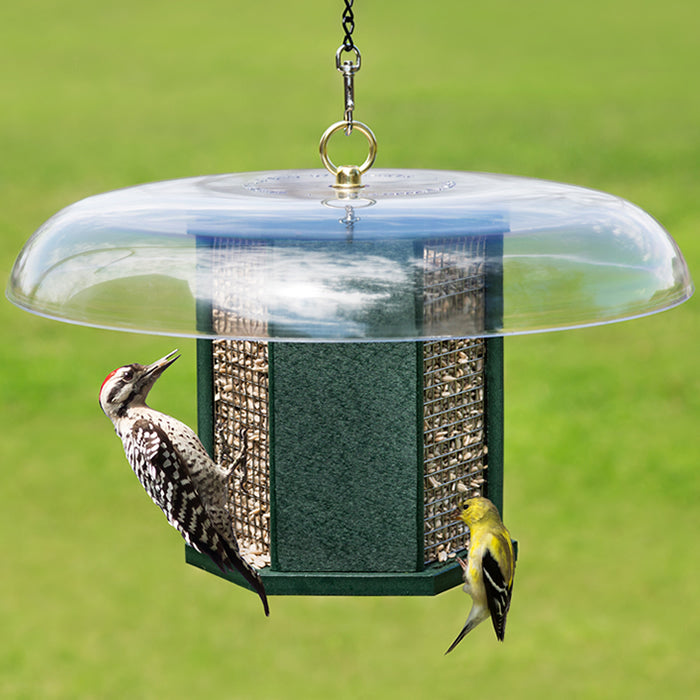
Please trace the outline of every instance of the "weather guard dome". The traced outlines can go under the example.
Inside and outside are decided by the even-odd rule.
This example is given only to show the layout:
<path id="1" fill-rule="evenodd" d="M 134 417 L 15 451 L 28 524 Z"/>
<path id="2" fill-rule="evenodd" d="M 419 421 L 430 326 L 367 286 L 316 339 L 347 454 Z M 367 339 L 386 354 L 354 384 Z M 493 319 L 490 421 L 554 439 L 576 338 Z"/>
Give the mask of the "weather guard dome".
<path id="1" fill-rule="evenodd" d="M 465 495 L 486 495 L 502 510 L 503 448 L 503 336 L 611 322 L 657 312 L 683 302 L 693 291 L 688 269 L 675 242 L 653 218 L 621 198 L 583 188 L 511 176 L 460 172 L 379 169 L 364 173 L 363 182 L 341 184 L 323 169 L 217 175 L 147 184 L 90 197 L 68 207 L 46 222 L 26 244 L 15 264 L 6 294 L 19 307 L 51 318 L 105 328 L 198 338 L 198 433 L 215 460 L 226 467 L 245 455 L 230 502 L 233 527 L 244 554 L 258 569 L 269 594 L 432 595 L 460 583 L 462 573 L 454 557 L 465 548 L 465 531 L 451 514 Z M 187 562 L 222 576 L 210 559 L 188 547 Z M 235 573 L 228 579 L 246 585 Z"/>
<path id="2" fill-rule="evenodd" d="M 647 213 L 619 197 L 575 186 L 513 176 L 463 172 L 376 169 L 365 174 L 361 189 L 333 188 L 333 177 L 323 169 L 230 174 L 151 183 L 89 197 L 62 210 L 42 226 L 25 245 L 12 270 L 6 296 L 19 307 L 44 316 L 97 327 L 179 336 L 320 341 L 405 340 L 506 335 L 608 323 L 658 312 L 684 302 L 692 293 L 691 279 L 682 254 L 670 235 Z M 430 285 L 443 284 L 438 297 Z"/>

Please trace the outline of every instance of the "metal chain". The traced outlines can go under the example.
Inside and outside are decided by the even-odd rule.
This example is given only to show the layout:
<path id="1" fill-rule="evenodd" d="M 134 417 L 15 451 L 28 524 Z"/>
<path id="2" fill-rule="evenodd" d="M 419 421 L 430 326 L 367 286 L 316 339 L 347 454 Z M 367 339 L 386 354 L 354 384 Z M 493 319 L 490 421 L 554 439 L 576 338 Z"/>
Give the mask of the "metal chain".
<path id="1" fill-rule="evenodd" d="M 354 15 L 352 10 L 353 0 L 345 0 L 345 8 L 342 15 L 342 24 L 345 34 L 343 42 L 336 52 L 336 66 L 343 76 L 344 82 L 344 99 L 345 103 L 344 118 L 347 124 L 345 131 L 346 135 L 350 135 L 353 128 L 354 92 L 354 74 L 360 69 L 361 61 L 360 53 L 352 38 L 352 33 L 355 27 Z M 355 53 L 355 61 L 349 60 L 341 61 L 341 56 L 348 52 Z"/>
<path id="2" fill-rule="evenodd" d="M 343 41 L 344 50 L 347 52 L 353 51 L 355 47 L 352 37 L 352 33 L 355 27 L 354 16 L 352 9 L 354 0 L 345 0 L 345 8 L 342 15 L 342 24 L 345 35 Z"/>

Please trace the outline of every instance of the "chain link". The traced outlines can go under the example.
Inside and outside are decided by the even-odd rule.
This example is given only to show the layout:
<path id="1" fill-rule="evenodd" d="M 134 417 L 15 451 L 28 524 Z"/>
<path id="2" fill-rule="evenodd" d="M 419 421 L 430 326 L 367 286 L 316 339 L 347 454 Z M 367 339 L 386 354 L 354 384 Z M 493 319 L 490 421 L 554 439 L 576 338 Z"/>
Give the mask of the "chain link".
<path id="1" fill-rule="evenodd" d="M 352 36 L 355 26 L 354 15 L 352 8 L 354 0 L 345 0 L 345 8 L 342 15 L 342 26 L 345 33 L 343 44 L 344 50 L 347 52 L 353 51 L 355 48 L 354 42 Z"/>
<path id="2" fill-rule="evenodd" d="M 354 74 L 360 69 L 361 59 L 360 53 L 352 38 L 352 33 L 355 27 L 354 14 L 352 10 L 353 0 L 344 0 L 345 6 L 342 16 L 342 24 L 345 34 L 343 42 L 336 53 L 336 67 L 343 74 L 345 95 L 345 103 L 344 118 L 347 124 L 345 132 L 349 137 L 353 128 L 354 92 Z M 355 63 L 351 60 L 341 61 L 342 55 L 349 52 L 355 54 Z"/>

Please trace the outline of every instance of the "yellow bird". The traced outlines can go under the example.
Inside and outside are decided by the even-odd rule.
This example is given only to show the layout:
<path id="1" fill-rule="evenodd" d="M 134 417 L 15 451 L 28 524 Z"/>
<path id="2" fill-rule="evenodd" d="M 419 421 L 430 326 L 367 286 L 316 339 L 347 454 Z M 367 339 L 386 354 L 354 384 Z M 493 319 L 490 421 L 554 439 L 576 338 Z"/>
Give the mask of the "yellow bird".
<path id="1" fill-rule="evenodd" d="M 489 500 L 482 497 L 475 497 L 464 501 L 459 517 L 470 530 L 470 543 L 466 562 L 458 557 L 462 569 L 465 583 L 463 590 L 471 596 L 473 604 L 464 626 L 446 653 L 450 652 L 471 630 L 490 616 L 498 639 L 503 642 L 507 615 L 510 606 L 515 566 L 515 560 L 513 544 L 509 532 L 502 523 L 497 507 Z"/>

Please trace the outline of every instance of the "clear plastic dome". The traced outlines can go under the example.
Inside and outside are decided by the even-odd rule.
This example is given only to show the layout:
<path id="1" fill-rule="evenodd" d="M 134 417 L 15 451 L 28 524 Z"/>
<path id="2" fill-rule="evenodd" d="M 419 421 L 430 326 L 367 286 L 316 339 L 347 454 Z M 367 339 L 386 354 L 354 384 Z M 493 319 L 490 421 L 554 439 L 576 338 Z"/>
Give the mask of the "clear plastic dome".
<path id="1" fill-rule="evenodd" d="M 400 340 L 516 334 L 606 323 L 658 312 L 687 300 L 694 290 L 686 264 L 674 240 L 651 216 L 622 198 L 579 187 L 513 176 L 462 172 L 376 169 L 363 176 L 363 188 L 352 192 L 332 188 L 333 177 L 323 169 L 230 174 L 152 183 L 90 197 L 65 208 L 40 227 L 21 251 L 12 272 L 6 296 L 19 307 L 47 317 L 98 327 L 181 336 L 323 341 Z"/>

